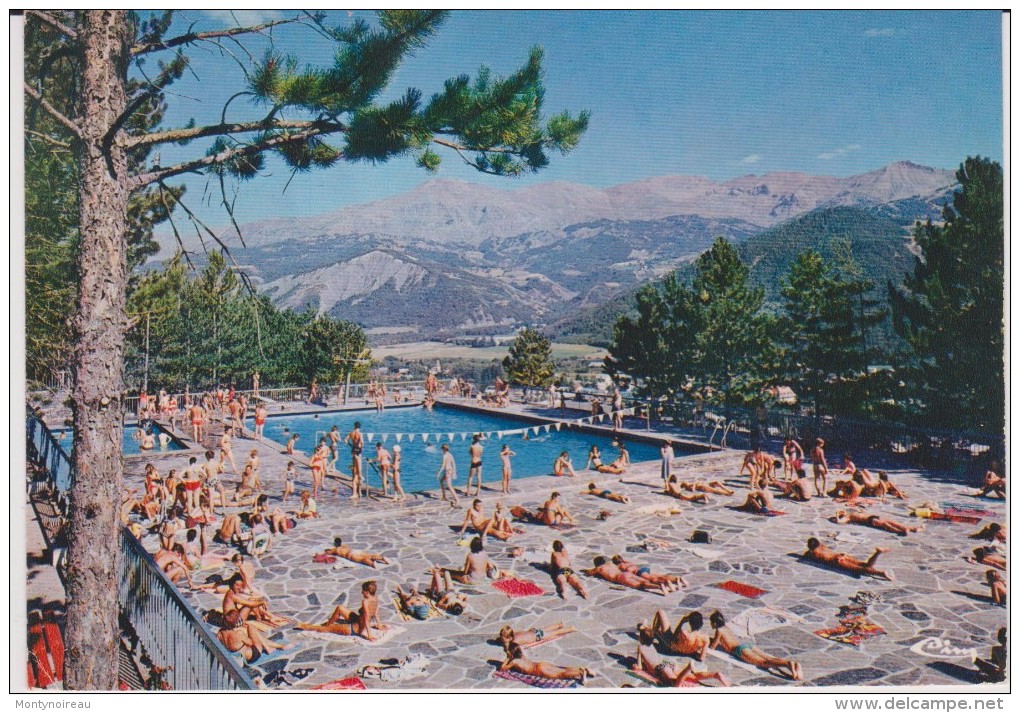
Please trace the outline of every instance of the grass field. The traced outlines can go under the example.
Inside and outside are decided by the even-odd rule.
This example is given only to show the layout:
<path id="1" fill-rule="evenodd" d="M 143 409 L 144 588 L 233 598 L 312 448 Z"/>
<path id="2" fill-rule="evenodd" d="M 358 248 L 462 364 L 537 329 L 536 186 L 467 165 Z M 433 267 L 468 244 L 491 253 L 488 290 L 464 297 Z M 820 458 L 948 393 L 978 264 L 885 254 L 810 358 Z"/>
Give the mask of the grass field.
<path id="1" fill-rule="evenodd" d="M 476 348 L 428 341 L 420 341 L 376 347 L 372 349 L 372 358 L 379 359 L 394 357 L 404 359 L 466 359 L 488 361 L 505 357 L 508 353 L 508 346 Z M 586 345 L 559 343 L 552 343 L 552 355 L 554 359 L 579 358 L 589 358 L 593 360 L 600 360 L 607 354 L 606 350 Z"/>

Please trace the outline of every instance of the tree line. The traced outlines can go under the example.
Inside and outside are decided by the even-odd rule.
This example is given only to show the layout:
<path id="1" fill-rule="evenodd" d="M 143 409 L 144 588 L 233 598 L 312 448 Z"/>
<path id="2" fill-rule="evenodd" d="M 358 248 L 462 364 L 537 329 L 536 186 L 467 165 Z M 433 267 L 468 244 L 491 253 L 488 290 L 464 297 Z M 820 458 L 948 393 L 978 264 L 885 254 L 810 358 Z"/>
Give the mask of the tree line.
<path id="1" fill-rule="evenodd" d="M 986 158 L 968 158 L 956 173 L 960 186 L 939 222 L 916 223 L 912 236 L 917 250 L 914 268 L 899 284 L 876 285 L 865 277 L 847 242 L 833 245 L 829 262 L 814 248 L 801 252 L 780 281 L 781 310 L 767 310 L 764 289 L 748 283 L 748 268 L 734 247 L 721 237 L 696 261 L 693 277 L 686 283 L 675 273 L 638 291 L 635 316 L 618 317 L 604 368 L 615 380 L 625 375 L 636 379 L 641 395 L 700 399 L 725 406 L 758 405 L 768 400 L 769 386 L 789 385 L 809 410 L 819 414 L 907 420 L 937 427 L 956 427 L 1000 433 L 1004 430 L 1003 234 L 1002 167 Z M 869 335 L 889 317 L 902 343 L 894 348 Z"/>

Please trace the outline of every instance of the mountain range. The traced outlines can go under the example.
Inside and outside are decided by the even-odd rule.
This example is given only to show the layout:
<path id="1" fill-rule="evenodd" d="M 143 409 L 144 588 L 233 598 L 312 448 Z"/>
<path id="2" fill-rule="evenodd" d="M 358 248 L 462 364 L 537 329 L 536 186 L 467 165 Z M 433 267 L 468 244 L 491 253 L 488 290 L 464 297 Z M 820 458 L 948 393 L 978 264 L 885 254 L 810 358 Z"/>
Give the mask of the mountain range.
<path id="1" fill-rule="evenodd" d="M 893 248 L 904 248 L 910 237 L 904 227 L 917 219 L 936 218 L 956 182 L 953 172 L 902 161 L 849 178 L 775 172 L 719 182 L 699 177 L 663 176 L 603 189 L 557 181 L 513 190 L 453 180 L 432 180 L 403 195 L 300 219 L 274 219 L 240 226 L 247 246 L 232 253 L 256 283 L 278 304 L 299 309 L 309 305 L 322 312 L 356 321 L 378 334 L 390 330 L 409 340 L 469 332 L 505 330 L 519 324 L 550 324 L 600 305 L 691 261 L 719 235 L 741 246 L 762 235 L 767 245 L 770 229 L 805 215 L 850 207 L 881 220 Z M 839 219 L 854 223 L 849 213 Z"/>

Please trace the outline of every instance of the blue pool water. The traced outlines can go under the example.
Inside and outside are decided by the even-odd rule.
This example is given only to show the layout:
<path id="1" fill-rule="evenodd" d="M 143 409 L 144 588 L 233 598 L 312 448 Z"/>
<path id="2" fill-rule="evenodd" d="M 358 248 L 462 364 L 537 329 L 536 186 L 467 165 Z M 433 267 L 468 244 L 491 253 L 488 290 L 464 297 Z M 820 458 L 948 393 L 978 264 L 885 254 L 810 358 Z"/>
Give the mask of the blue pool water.
<path id="1" fill-rule="evenodd" d="M 126 424 L 124 428 L 123 443 L 123 455 L 137 455 L 142 453 L 167 452 L 183 450 L 187 447 L 173 436 L 165 447 L 161 444 L 159 436 L 167 431 L 157 424 L 153 424 L 152 428 L 155 438 L 155 448 L 149 451 L 141 451 L 141 438 L 136 438 L 137 428 L 134 424 Z M 53 435 L 66 453 L 70 455 L 73 443 L 73 434 L 71 429 L 52 430 Z"/>
<path id="2" fill-rule="evenodd" d="M 436 475 L 441 463 L 441 444 L 448 444 L 457 465 L 457 485 L 464 486 L 470 462 L 468 449 L 474 433 L 485 433 L 482 475 L 485 483 L 500 483 L 502 475 L 502 465 L 499 453 L 505 442 L 516 455 L 511 458 L 513 479 L 552 474 L 552 464 L 562 451 L 567 450 L 580 479 L 585 477 L 583 471 L 590 447 L 598 444 L 604 463 L 612 462 L 619 453 L 611 437 L 577 432 L 563 427 L 558 433 L 553 426 L 547 434 L 543 426 L 537 434 L 529 429 L 527 441 L 521 433 L 499 435 L 499 431 L 516 431 L 538 425 L 530 422 L 449 408 L 436 407 L 433 412 L 416 407 L 387 410 L 380 414 L 373 410 L 337 412 L 297 416 L 270 416 L 265 427 L 265 437 L 284 444 L 294 432 L 300 436 L 296 448 L 307 455 L 335 423 L 343 438 L 351 430 L 355 421 L 360 421 L 366 444 L 363 459 L 375 458 L 375 443 L 385 439 L 384 446 L 391 451 L 394 445 L 400 445 L 402 452 L 401 482 L 406 491 L 431 490 L 437 487 Z M 656 460 L 660 457 L 658 445 L 626 440 L 632 462 Z M 350 448 L 342 444 L 337 465 L 342 472 L 349 472 Z M 363 467 L 371 485 L 379 485 L 379 476 L 366 462 Z M 429 434 L 424 443 L 421 434 Z M 402 434 L 401 441 L 397 441 L 396 434 Z"/>

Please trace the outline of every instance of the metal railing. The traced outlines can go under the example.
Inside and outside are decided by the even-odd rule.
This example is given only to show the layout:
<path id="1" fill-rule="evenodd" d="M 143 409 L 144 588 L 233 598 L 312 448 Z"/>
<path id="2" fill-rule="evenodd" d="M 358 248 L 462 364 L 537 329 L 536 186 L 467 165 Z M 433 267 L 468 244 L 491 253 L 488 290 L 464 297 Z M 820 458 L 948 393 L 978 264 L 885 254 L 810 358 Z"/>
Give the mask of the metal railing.
<path id="1" fill-rule="evenodd" d="M 46 482 L 52 491 L 64 495 L 69 492 L 74 480 L 70 458 L 48 427 L 35 415 L 29 412 L 26 418 L 27 452 L 28 458 L 37 465 L 44 468 Z"/>
<path id="2" fill-rule="evenodd" d="M 169 668 L 165 678 L 174 690 L 188 691 L 203 690 L 250 690 L 255 688 L 240 664 L 205 627 L 200 617 L 188 603 L 182 599 L 176 587 L 157 566 L 152 557 L 126 529 L 121 530 L 122 561 L 119 598 L 122 615 L 131 626 L 149 659 Z"/>
<path id="3" fill-rule="evenodd" d="M 141 545 L 126 528 L 121 528 L 122 560 L 119 599 L 121 615 L 131 626 L 140 645 L 157 665 L 173 667 L 167 674 L 167 679 L 176 690 L 246 690 L 255 688 L 239 664 L 205 628 L 200 618 Z M 46 425 L 30 411 L 26 417 L 27 455 L 30 461 L 43 469 L 45 480 L 55 494 L 67 496 L 74 482 L 74 471 L 68 456 Z"/>

